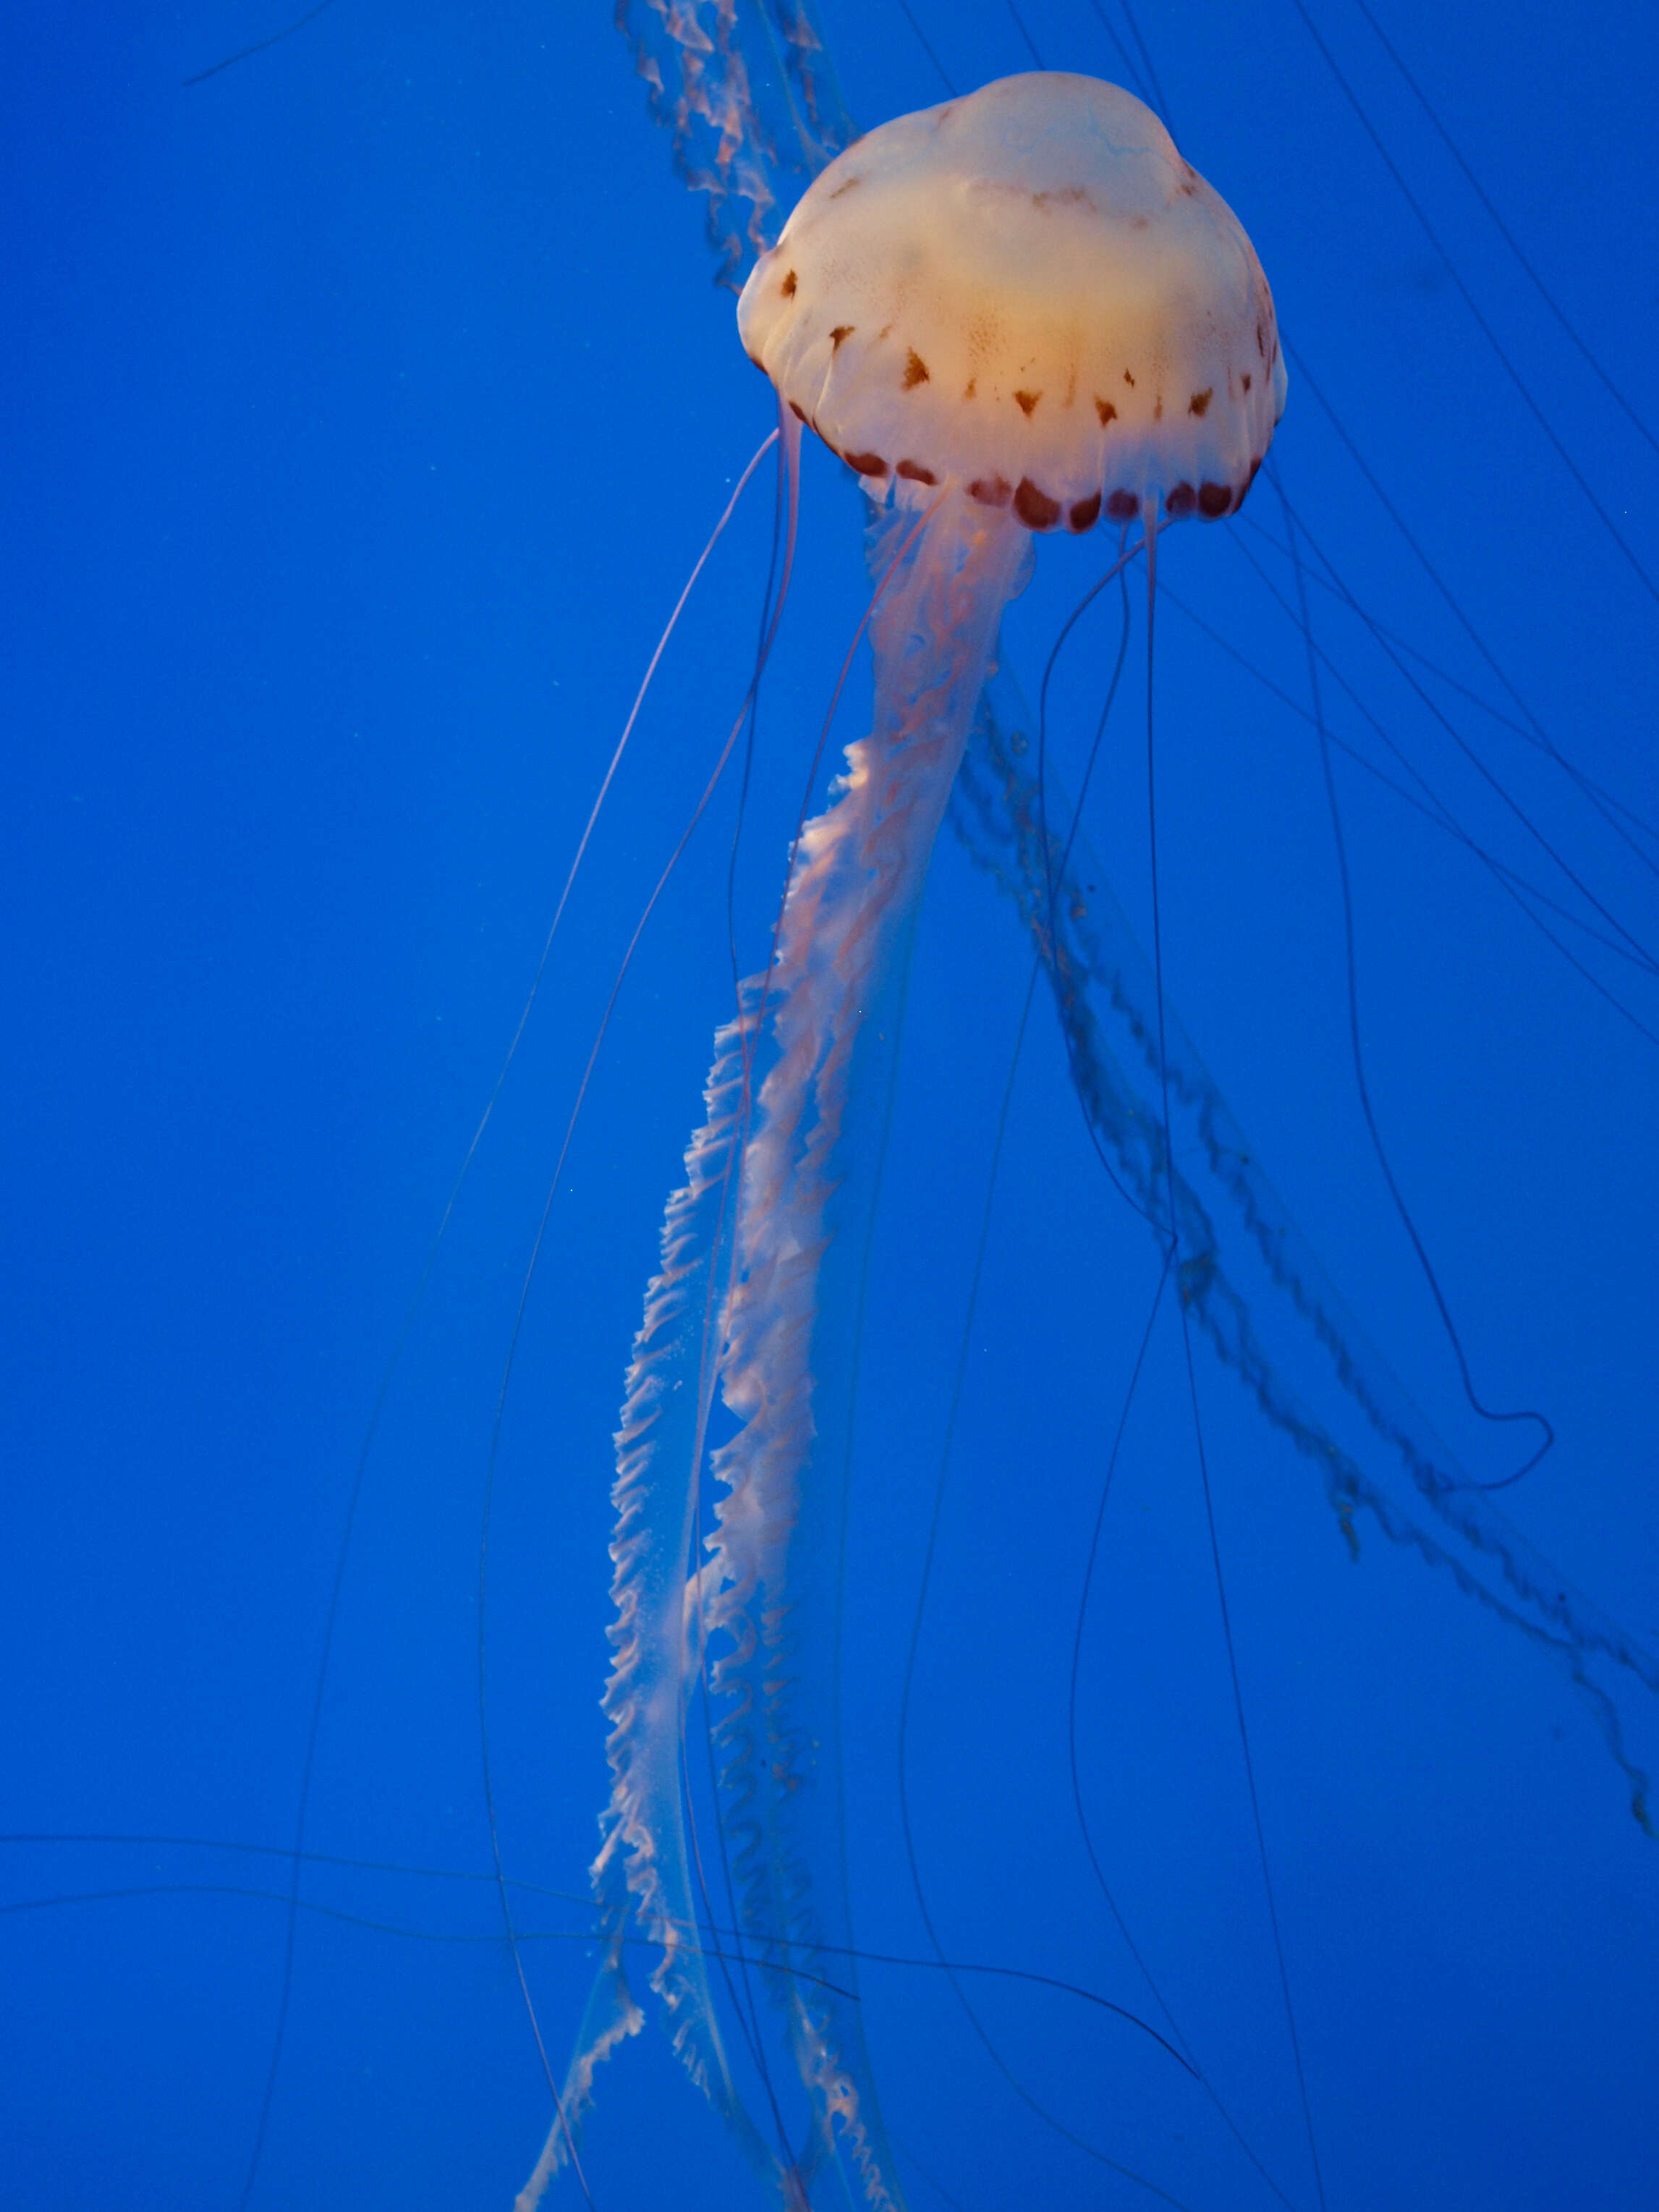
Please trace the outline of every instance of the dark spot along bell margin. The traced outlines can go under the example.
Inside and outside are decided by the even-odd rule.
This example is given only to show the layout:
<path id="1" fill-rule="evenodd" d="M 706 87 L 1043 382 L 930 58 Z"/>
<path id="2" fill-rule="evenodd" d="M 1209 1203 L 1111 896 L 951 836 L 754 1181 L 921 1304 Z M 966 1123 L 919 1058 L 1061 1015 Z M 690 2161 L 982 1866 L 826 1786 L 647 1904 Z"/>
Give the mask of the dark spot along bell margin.
<path id="1" fill-rule="evenodd" d="M 972 480 L 966 488 L 970 497 L 993 508 L 1012 506 L 1018 519 L 1034 532 L 1053 529 L 1061 519 L 1062 504 L 1026 477 L 1015 487 L 999 475 Z M 1241 507 L 1261 465 L 1259 457 L 1253 459 L 1244 483 L 1239 488 L 1206 480 L 1196 489 L 1183 480 L 1164 494 L 1164 515 L 1174 520 L 1196 514 L 1203 520 L 1219 520 Z M 1079 535 L 1093 527 L 1103 509 L 1109 521 L 1133 521 L 1140 512 L 1140 501 L 1134 492 L 1121 488 L 1106 495 L 1097 493 L 1072 504 L 1065 517 L 1069 529 Z M 844 451 L 835 447 L 795 401 L 789 401 L 793 413 L 816 433 L 829 449 L 860 476 L 880 481 L 890 474 L 890 465 L 879 453 Z M 894 465 L 891 472 L 902 479 L 931 487 L 939 482 L 937 475 L 921 463 L 906 458 Z M 1195 395 L 1189 411 L 1201 413 L 1199 397 L 1206 404 L 1211 394 Z M 1114 410 L 1098 402 L 1103 421 Z M 765 373 L 764 365 L 750 355 L 756 367 Z"/>

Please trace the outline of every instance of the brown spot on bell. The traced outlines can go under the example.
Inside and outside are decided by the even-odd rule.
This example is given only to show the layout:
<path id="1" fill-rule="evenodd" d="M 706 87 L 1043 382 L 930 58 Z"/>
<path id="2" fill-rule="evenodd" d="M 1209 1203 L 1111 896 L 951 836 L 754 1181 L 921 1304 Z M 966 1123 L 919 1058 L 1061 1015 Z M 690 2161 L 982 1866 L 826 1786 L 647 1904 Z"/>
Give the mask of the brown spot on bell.
<path id="1" fill-rule="evenodd" d="M 1044 493 L 1028 478 L 1023 478 L 1013 496 L 1014 511 L 1021 521 L 1032 530 L 1048 530 L 1059 520 L 1061 511 L 1060 502 Z"/>

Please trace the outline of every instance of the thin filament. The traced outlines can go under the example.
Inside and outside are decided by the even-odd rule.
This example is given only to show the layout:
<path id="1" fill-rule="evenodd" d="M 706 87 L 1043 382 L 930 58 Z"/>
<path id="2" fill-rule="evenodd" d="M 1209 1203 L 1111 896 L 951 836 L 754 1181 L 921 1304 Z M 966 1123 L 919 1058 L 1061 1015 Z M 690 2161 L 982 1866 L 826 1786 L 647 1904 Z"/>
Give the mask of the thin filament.
<path id="1" fill-rule="evenodd" d="M 1186 1297 L 1178 1304 L 1197 1457 L 1234 1706 L 1287 2027 L 1318 2200 L 1322 2210 L 1326 2197 L 1261 1818 L 1225 1589 L 1198 1396 Z M 1146 526 L 1147 558 L 1147 789 L 1154 976 L 1163 1124 L 1164 1177 L 1169 1210 L 1167 1259 L 1174 1260 L 1178 1249 L 1166 1033 L 1166 1006 L 1163 977 L 1156 807 L 1154 690 L 1157 521 L 1149 513 Z"/>
<path id="2" fill-rule="evenodd" d="M 1456 1360 L 1466 1398 L 1478 1417 L 1489 1423 L 1531 1422 L 1542 1431 L 1542 1440 L 1527 1462 L 1506 1477 L 1473 1486 L 1489 1492 L 1509 1487 L 1532 1471 L 1553 1448 L 1555 1439 L 1553 1425 L 1540 1411 L 1526 1408 L 1501 1411 L 1488 1407 L 1475 1390 L 1462 1340 L 1425 1246 L 1399 1187 L 1377 1126 L 1364 1068 L 1358 1012 L 1355 933 L 1352 890 L 1346 843 L 1323 711 L 1314 640 L 1294 519 L 1276 468 L 1272 474 L 1281 501 L 1297 591 L 1299 616 L 1307 649 L 1311 701 L 1338 866 L 1344 924 L 1345 961 L 1351 1050 L 1361 1106 L 1375 1154 L 1396 1210 L 1419 1260 Z"/>

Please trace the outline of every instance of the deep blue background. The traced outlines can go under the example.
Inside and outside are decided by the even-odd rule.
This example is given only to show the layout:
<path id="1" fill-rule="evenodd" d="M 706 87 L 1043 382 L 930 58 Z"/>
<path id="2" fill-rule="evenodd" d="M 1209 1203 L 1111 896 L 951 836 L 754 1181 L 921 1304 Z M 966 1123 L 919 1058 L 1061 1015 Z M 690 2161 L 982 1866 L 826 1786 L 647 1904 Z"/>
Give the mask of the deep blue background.
<path id="1" fill-rule="evenodd" d="M 4 1330 L 0 1330 L 0 1827 L 282 1844 L 289 1833 L 349 1470 L 423 1252 L 520 1008 L 581 819 L 667 610 L 726 495 L 769 424 L 605 6 L 342 1 L 270 52 L 182 89 L 180 80 L 280 25 L 267 0 L 9 11 L 0 32 L 4 568 Z M 1658 1852 L 1558 1674 L 1432 1575 L 1366 1530 L 1356 1567 L 1308 1473 L 1208 1367 L 1200 1380 L 1244 1693 L 1328 2200 L 1341 2209 L 1638 2207 L 1653 2201 Z M 1654 1483 L 1655 1048 L 1589 991 L 1466 855 L 1354 772 L 1346 774 L 1367 1042 L 1379 1114 L 1485 1388 L 1542 1405 L 1559 1444 L 1510 1501 L 1516 1520 L 1637 1635 L 1659 1638 Z M 1291 9 L 1144 4 L 1182 151 L 1224 191 L 1255 239 L 1283 323 L 1545 725 L 1584 767 L 1658 816 L 1653 601 L 1576 493 L 1486 347 Z M 1013 1105 L 917 1701 L 918 1844 L 947 1941 L 1145 2003 L 1097 1898 L 1065 1784 L 1064 1693 L 1081 1559 L 1155 1265 L 1085 1140 L 1041 1000 Z M 742 696 L 771 525 L 763 489 L 720 551 L 642 723 L 473 1180 L 444 1245 L 370 1464 L 345 1589 L 313 1788 L 318 1851 L 479 1873 L 476 1565 L 489 1414 L 533 1225 L 582 1060 L 622 945 Z M 495 1789 L 510 1871 L 579 1895 L 604 1788 L 608 1438 L 662 1202 L 725 1001 L 729 793 L 684 864 L 623 999 L 552 1220 L 507 1407 L 489 1602 Z M 1160 626 L 1160 792 L 1167 979 L 1291 1210 L 1414 1394 L 1483 1474 L 1505 1462 L 1464 1408 L 1358 1116 L 1317 758 L 1303 723 L 1172 614 Z M 282 1863 L 160 1844 L 5 1847 L 5 1898 L 155 1887 L 0 1918 L 0 2190 L 9 2205 L 228 2207 L 237 2202 L 269 2058 L 282 1952 Z M 1085 1771 L 1111 1872 L 1223 2094 L 1299 2207 L 1312 2203 L 1215 1613 L 1176 1338 L 1161 1333 L 1129 1432 L 1083 1672 Z M 947 837 L 920 938 L 876 1268 L 848 1583 L 854 1911 L 871 1946 L 923 1947 L 896 1834 L 896 1685 L 994 1127 L 1030 957 L 1012 915 Z M 258 2205 L 503 2207 L 535 2155 L 547 2094 L 487 1891 L 404 1875 L 315 1870 L 307 1894 L 441 1943 L 307 1916 Z M 1656 18 L 1637 8 L 1387 10 L 1389 28 L 1563 304 L 1624 387 L 1653 407 Z M 895 1969 L 866 1979 L 894 2133 L 960 2205 L 1151 2202 L 1039 2126 L 990 2067 L 934 1976 Z M 1651 571 L 1659 473 L 1518 272 L 1346 0 L 1318 17 L 1505 344 Z M 1260 2184 L 1134 2039 L 1064 2000 L 986 1996 L 1005 2053 L 1068 2125 L 1204 2209 L 1265 2202 Z M 857 491 L 821 451 L 808 454 L 802 568 L 762 726 L 753 830 L 738 876 L 746 953 L 760 951 L 788 815 L 865 586 Z M 672 2202 L 726 2209 L 755 2200 L 654 2030 L 613 2065 L 589 2136 L 600 2212 Z M 1293 378 L 1278 449 L 1291 496 L 1376 616 L 1487 690 L 1489 679 Z M 1654 934 L 1653 881 L 1522 747 L 1472 720 L 1503 776 L 1613 906 Z M 1306 672 L 1293 634 L 1267 620 L 1229 527 L 1167 548 L 1168 578 L 1299 699 Z M 825 0 L 849 108 L 870 122 L 940 95 L 896 9 Z M 1331 626 L 1352 681 L 1514 866 L 1543 869 L 1352 632 Z M 1144 931 L 1145 785 L 1127 720 L 1095 790 L 1091 833 Z M 1028 64 L 999 0 L 915 11 L 969 86 Z M 1034 679 L 1097 549 L 1050 547 L 1010 635 Z M 577 1942 L 533 1948 L 536 2002 L 561 2063 L 592 1970 Z M 1049 64 L 1117 72 L 1080 0 L 1029 0 L 1025 20 Z M 1075 763 L 1104 633 L 1056 744 Z M 1595 956 L 1650 1027 L 1659 994 Z M 537 1925 L 579 1930 L 580 1911 L 544 1899 Z"/>

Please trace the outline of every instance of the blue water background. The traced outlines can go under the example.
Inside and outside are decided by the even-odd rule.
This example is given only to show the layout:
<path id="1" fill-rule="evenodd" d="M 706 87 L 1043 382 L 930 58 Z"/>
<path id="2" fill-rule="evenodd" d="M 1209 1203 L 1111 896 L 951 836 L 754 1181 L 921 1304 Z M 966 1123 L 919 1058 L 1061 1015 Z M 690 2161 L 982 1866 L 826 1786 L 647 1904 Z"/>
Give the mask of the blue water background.
<path id="1" fill-rule="evenodd" d="M 691 562 L 772 418 L 605 5 L 445 7 L 341 0 L 270 50 L 188 89 L 180 80 L 281 26 L 265 3 L 15 11 L 0 31 L 9 337 L 3 559 L 5 1326 L 0 1334 L 0 1829 L 282 1847 L 292 1834 L 319 1647 L 352 1468 L 422 1258 L 509 1039 L 581 821 Z M 1659 1866 L 1583 1703 L 1554 1669 L 1363 1523 L 1357 1564 L 1309 1470 L 1207 1359 L 1199 1370 L 1219 1540 L 1285 1958 L 1329 2204 L 1343 2212 L 1635 2211 L 1654 2201 Z M 1356 770 L 1341 772 L 1377 1113 L 1481 1387 L 1559 1437 L 1508 1504 L 1537 1544 L 1638 1638 L 1655 1640 L 1655 1044 L 1596 994 L 1445 836 Z M 1037 1969 L 1150 2012 L 1078 1838 L 1066 1771 L 1066 1695 L 1085 1549 L 1158 1262 L 1101 1175 L 1040 996 L 1016 1083 L 921 1656 L 912 1758 L 929 1904 L 956 1957 Z M 491 1414 L 531 1241 L 594 1024 L 635 921 L 744 695 L 772 525 L 752 493 L 665 660 L 392 1390 L 349 1557 L 313 1784 L 311 1847 L 477 1876 L 489 1867 L 478 1731 L 477 1556 Z M 1251 232 L 1286 331 L 1540 720 L 1590 774 L 1655 819 L 1656 603 L 1575 491 L 1291 9 L 1144 5 L 1139 19 L 1186 152 Z M 728 1000 L 726 879 L 733 793 L 693 842 L 621 997 L 550 1222 L 507 1401 L 487 1618 L 494 1785 L 509 1870 L 579 1899 L 605 1772 L 609 1436 L 665 1198 Z M 1483 1479 L 1516 1462 L 1473 1417 L 1360 1121 L 1348 1044 L 1335 863 L 1306 723 L 1173 613 L 1160 617 L 1158 713 L 1164 973 L 1260 1159 L 1371 1340 Z M 286 1864 L 162 1842 L 0 1845 L 0 2195 L 27 2212 L 116 2203 L 191 2212 L 238 2203 L 271 2059 Z M 1127 1920 L 1261 2160 L 1299 2209 L 1315 2201 L 1224 1658 L 1178 1335 L 1167 1313 L 1127 1429 L 1084 1645 L 1079 1747 L 1097 1833 Z M 848 1822 L 861 1942 L 920 1957 L 927 1948 L 896 1828 L 896 1705 L 1000 1103 L 1030 961 L 1013 912 L 946 832 L 918 939 L 872 1280 L 846 1599 Z M 256 2206 L 504 2207 L 528 2173 L 550 2100 L 485 1886 L 318 1865 L 312 1869 Z M 1645 10 L 1388 7 L 1398 40 L 1471 163 L 1610 374 L 1652 418 L 1658 278 L 1650 86 L 1659 47 Z M 1154 2202 L 1035 2120 L 927 1966 L 866 1968 L 869 2033 L 914 2205 L 1000 2209 Z M 1529 289 L 1362 20 L 1321 0 L 1320 26 L 1534 392 L 1650 574 L 1659 469 Z M 1076 2132 L 1206 2212 L 1272 2202 L 1215 2121 L 1133 2031 L 1077 2002 L 1008 1984 L 977 1992 L 1012 2072 Z M 800 569 L 769 684 L 736 879 L 740 948 L 758 958 L 835 669 L 867 594 L 853 481 L 807 453 Z M 600 2212 L 760 2200 L 653 2027 L 609 2067 L 587 2141 Z M 1293 374 L 1276 449 L 1297 510 L 1376 617 L 1490 692 L 1489 675 Z M 1655 887 L 1627 848 L 1491 721 L 1483 756 L 1619 915 L 1651 942 Z M 1330 649 L 1462 817 L 1542 880 L 1547 865 L 1443 735 L 1328 610 Z M 1271 620 L 1233 542 L 1242 524 L 1168 541 L 1165 573 L 1299 703 L 1299 639 Z M 942 95 L 901 11 L 825 0 L 848 106 L 871 122 Z M 1148 933 L 1143 690 L 1137 676 L 1091 801 L 1089 833 L 1143 937 Z M 579 1903 L 528 1902 L 528 1974 L 561 2068 L 592 1971 Z M 1000 0 L 915 12 L 957 83 L 1030 61 Z M 1009 624 L 1033 686 L 1049 638 L 1106 549 L 1048 545 Z M 1114 637 L 1103 625 L 1061 684 L 1055 757 L 1074 784 Z M 1050 65 L 1120 73 L 1081 0 L 1022 11 Z M 1591 963 L 1650 1029 L 1659 993 L 1610 954 Z M 1632 1749 L 1654 1765 L 1652 1699 L 1632 1693 Z"/>

